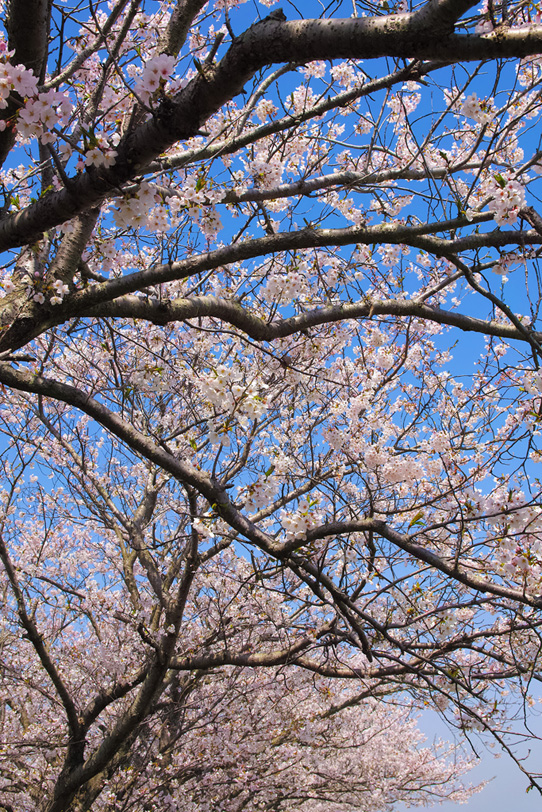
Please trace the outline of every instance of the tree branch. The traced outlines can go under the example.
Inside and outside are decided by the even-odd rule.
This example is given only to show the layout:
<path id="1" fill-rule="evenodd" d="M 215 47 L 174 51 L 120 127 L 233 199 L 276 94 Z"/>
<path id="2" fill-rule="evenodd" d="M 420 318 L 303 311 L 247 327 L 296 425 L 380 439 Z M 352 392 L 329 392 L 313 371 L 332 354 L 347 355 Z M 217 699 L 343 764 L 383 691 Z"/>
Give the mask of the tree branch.
<path id="1" fill-rule="evenodd" d="M 178 262 L 161 265 L 103 282 L 68 296 L 61 305 L 51 306 L 22 301 L 20 294 L 10 294 L 6 299 L 2 321 L 6 328 L 0 336 L 0 352 L 14 351 L 50 327 L 61 324 L 74 317 L 88 315 L 121 315 L 132 316 L 136 313 L 158 324 L 196 315 L 221 315 L 232 324 L 246 325 L 252 338 L 276 337 L 281 333 L 273 334 L 269 325 L 263 329 L 263 322 L 253 317 L 249 318 L 240 306 L 205 297 L 178 303 L 157 302 L 143 304 L 131 298 L 121 302 L 111 303 L 122 296 L 151 286 L 182 279 L 238 261 L 283 251 L 356 244 L 376 245 L 383 243 L 410 245 L 437 256 L 451 256 L 463 251 L 489 247 L 503 247 L 510 244 L 542 244 L 542 235 L 535 231 L 495 231 L 469 234 L 453 239 L 437 238 L 432 232 L 452 231 L 471 224 L 464 218 L 456 218 L 452 220 L 411 226 L 391 223 L 342 229 L 321 229 L 307 228 L 300 231 L 275 234 L 231 245 Z M 404 302 L 394 304 L 386 303 L 385 308 L 397 307 L 402 315 L 415 315 L 480 333 L 486 325 L 492 334 L 515 339 L 522 331 L 507 332 L 506 326 L 446 313 L 418 302 Z M 359 305 L 343 305 L 332 311 L 325 311 L 324 320 L 337 320 L 345 317 L 346 308 Z M 284 329 L 289 334 L 290 326 L 299 325 L 309 313 L 290 321 Z M 365 317 L 365 312 L 360 305 L 359 317 Z M 314 324 L 323 323 L 314 314 Z M 487 220 L 487 215 L 481 215 L 480 221 Z"/>
<path id="2" fill-rule="evenodd" d="M 205 4 L 207 0 L 177 0 L 176 6 L 172 13 L 170 20 L 157 45 L 156 52 L 176 56 L 184 43 L 188 32 L 195 17 Z"/>
<path id="3" fill-rule="evenodd" d="M 476 0 L 430 0 L 426 4 L 419 9 L 415 14 L 418 23 L 422 28 L 433 27 L 435 31 L 439 31 L 443 34 L 449 34 L 453 32 L 455 24 L 464 14 L 476 5 Z"/>
<path id="4" fill-rule="evenodd" d="M 306 540 L 298 541 L 298 545 L 334 535 L 341 535 L 358 531 L 367 531 L 369 523 L 375 532 L 409 554 L 433 567 L 447 576 L 478 592 L 485 592 L 526 605 L 538 608 L 542 605 L 542 596 L 529 596 L 524 591 L 496 584 L 479 576 L 474 576 L 454 561 L 447 561 L 431 551 L 425 546 L 419 545 L 409 537 L 394 530 L 384 521 L 376 519 L 363 519 L 344 522 L 335 522 L 327 524 L 306 533 Z"/>
<path id="5" fill-rule="evenodd" d="M 83 391 L 73 386 L 21 370 L 16 370 L 5 363 L 0 363 L 0 383 L 21 391 L 30 392 L 58 400 L 79 409 L 90 416 L 132 449 L 168 472 L 179 481 L 196 489 L 235 530 L 250 540 L 266 553 L 276 558 L 281 558 L 283 546 L 280 542 L 276 542 L 237 510 L 232 503 L 223 487 L 187 461 L 179 460 L 140 432 L 136 428 Z"/>
<path id="6" fill-rule="evenodd" d="M 116 163 L 110 168 L 90 168 L 74 179 L 71 188 L 51 193 L 18 213 L 5 216 L 0 222 L 0 251 L 35 241 L 43 232 L 100 203 L 134 177 L 146 171 L 150 163 L 178 141 L 197 134 L 207 119 L 240 92 L 257 70 L 271 63 L 312 61 L 322 59 L 394 57 L 461 61 L 528 56 L 542 52 L 542 25 L 533 25 L 479 35 L 451 35 L 444 39 L 419 21 L 414 13 L 380 17 L 331 20 L 310 20 L 287 22 L 263 21 L 252 26 L 234 41 L 221 62 L 195 77 L 172 99 L 165 99 L 152 117 L 126 136 L 118 146 Z"/>
<path id="7" fill-rule="evenodd" d="M 50 5 L 49 0 L 9 0 L 5 24 L 8 35 L 8 49 L 14 51 L 14 64 L 23 64 L 26 68 L 31 69 L 36 77 L 42 78 L 42 73 L 46 65 L 48 41 Z M 0 134 L 0 167 L 3 163 L 15 143 L 15 128 L 9 125 Z M 17 95 L 11 98 L 0 116 L 5 122 L 9 122 L 16 113 L 23 100 Z"/>
<path id="8" fill-rule="evenodd" d="M 484 320 L 410 300 L 375 300 L 359 303 L 331 305 L 305 312 L 295 316 L 268 323 L 244 308 L 237 301 L 220 299 L 213 296 L 196 297 L 172 302 L 164 302 L 132 296 L 127 296 L 88 310 L 85 316 L 141 319 L 159 325 L 201 317 L 215 317 L 237 328 L 253 340 L 269 342 L 305 331 L 313 327 L 350 319 L 368 319 L 378 316 L 391 316 L 420 319 L 457 328 L 467 332 L 474 332 L 510 340 L 529 342 L 531 338 L 542 342 L 542 333 L 534 333 L 530 337 L 512 325 L 494 321 Z"/>
<path id="9" fill-rule="evenodd" d="M 451 220 L 410 226 L 402 224 L 384 224 L 338 229 L 324 229 L 306 228 L 299 231 L 286 232 L 248 240 L 230 245 L 181 261 L 164 264 L 95 285 L 72 295 L 56 311 L 61 317 L 59 321 L 51 320 L 50 324 L 58 324 L 75 315 L 81 315 L 97 305 L 154 285 L 185 279 L 198 273 L 248 259 L 275 253 L 313 248 L 358 244 L 377 245 L 384 243 L 408 245 L 438 256 L 448 255 L 486 247 L 503 247 L 509 245 L 542 244 L 542 236 L 535 231 L 506 231 L 496 230 L 484 233 L 474 233 L 452 239 L 433 237 L 434 232 L 452 231 L 471 224 L 464 217 Z"/>
<path id="10" fill-rule="evenodd" d="M 29 615 L 26 609 L 24 596 L 18 580 L 16 572 L 3 539 L 0 535 L 0 558 L 10 582 L 17 606 L 17 612 L 26 636 L 34 648 L 46 672 L 55 688 L 66 713 L 72 741 L 80 745 L 79 738 L 81 728 L 76 707 L 70 694 L 49 653 L 35 622 Z"/>

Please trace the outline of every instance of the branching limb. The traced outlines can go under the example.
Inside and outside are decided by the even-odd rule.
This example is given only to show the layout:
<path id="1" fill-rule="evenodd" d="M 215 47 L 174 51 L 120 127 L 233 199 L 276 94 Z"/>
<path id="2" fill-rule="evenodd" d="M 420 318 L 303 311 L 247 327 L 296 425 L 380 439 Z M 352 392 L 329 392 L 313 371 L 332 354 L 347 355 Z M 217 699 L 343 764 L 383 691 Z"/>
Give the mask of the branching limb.
<path id="1" fill-rule="evenodd" d="M 134 0 L 118 0 L 111 12 L 108 18 L 101 27 L 99 34 L 90 46 L 81 49 L 63 71 L 47 82 L 43 84 L 43 89 L 46 90 L 58 87 L 67 80 L 83 65 L 86 60 L 100 49 L 107 38 L 116 22 L 124 9 L 130 2 L 134 3 Z"/>
<path id="2" fill-rule="evenodd" d="M 16 370 L 4 363 L 0 365 L 0 382 L 19 390 L 38 394 L 55 399 L 76 407 L 93 418 L 132 449 L 174 476 L 177 480 L 196 489 L 232 527 L 254 543 L 265 552 L 275 557 L 280 557 L 282 545 L 260 530 L 234 507 L 224 488 L 187 461 L 179 459 L 166 451 L 140 432 L 128 422 L 83 391 L 72 386 L 20 370 Z"/>
<path id="3" fill-rule="evenodd" d="M 467 12 L 476 5 L 476 0 L 430 0 L 415 13 L 416 22 L 423 27 L 433 26 L 436 31 L 442 31 L 443 34 L 449 34 L 453 32 L 456 22 Z"/>
<path id="4" fill-rule="evenodd" d="M 55 688 L 64 708 L 68 722 L 71 738 L 70 752 L 67 757 L 71 761 L 72 759 L 79 760 L 82 755 L 83 742 L 80 741 L 81 725 L 78 715 L 78 711 L 69 691 L 57 669 L 34 619 L 27 611 L 25 599 L 13 564 L 3 538 L 0 535 L 0 557 L 10 583 L 16 602 L 18 615 L 26 636 L 34 648 L 44 668 Z"/>
<path id="5" fill-rule="evenodd" d="M 8 35 L 8 46 L 10 50 L 14 50 L 14 64 L 23 64 L 26 68 L 31 69 L 36 77 L 41 78 L 46 65 L 47 59 L 50 7 L 49 0 L 10 0 L 5 23 Z M 1 166 L 15 143 L 15 129 L 8 124 L 4 130 L 0 132 L 0 164 Z M 8 123 L 16 113 L 22 103 L 21 96 L 15 95 L 10 100 L 1 114 L 2 120 Z"/>
<path id="6" fill-rule="evenodd" d="M 191 80 L 173 99 L 166 99 L 151 118 L 128 134 L 118 147 L 116 163 L 110 167 L 85 172 L 73 180 L 73 189 L 51 193 L 19 213 L 6 216 L 0 223 L 0 250 L 36 241 L 43 232 L 98 204 L 128 181 L 146 171 L 149 164 L 173 145 L 198 133 L 206 120 L 241 91 L 256 71 L 267 64 L 311 61 L 320 59 L 397 57 L 406 59 L 469 60 L 528 56 L 542 51 L 542 26 L 532 24 L 525 30 L 516 28 L 485 35 L 451 35 L 445 39 L 417 21 L 414 13 L 342 20 L 266 21 L 253 26 L 235 40 L 220 63 Z"/>
<path id="7" fill-rule="evenodd" d="M 241 306 L 238 302 L 220 299 L 212 296 L 198 297 L 166 303 L 129 296 L 91 309 L 86 315 L 99 318 L 104 317 L 141 319 L 160 325 L 202 317 L 215 317 L 237 328 L 252 339 L 259 341 L 272 341 L 302 332 L 319 325 L 334 323 L 348 319 L 367 319 L 377 316 L 411 317 L 458 328 L 466 332 L 474 332 L 511 340 L 528 341 L 542 341 L 542 334 L 535 333 L 527 335 L 515 326 L 476 318 L 410 300 L 387 300 L 327 306 L 302 313 L 298 315 L 268 323 Z"/>
<path id="8" fill-rule="evenodd" d="M 205 4 L 205 0 L 177 0 L 176 4 L 166 29 L 159 40 L 156 49 L 157 53 L 165 53 L 173 56 L 177 55 L 185 41 L 188 31 L 196 16 Z"/>
<path id="9" fill-rule="evenodd" d="M 474 575 L 464 567 L 454 561 L 446 560 L 429 549 L 427 545 L 422 546 L 409 537 L 394 530 L 386 523 L 377 519 L 364 519 L 345 522 L 337 522 L 324 525 L 317 529 L 307 532 L 306 537 L 307 544 L 313 540 L 333 535 L 338 535 L 367 530 L 370 523 L 375 532 L 409 554 L 422 561 L 449 577 L 478 592 L 484 592 L 526 605 L 537 608 L 542 605 L 542 597 L 533 595 L 528 595 L 522 590 L 504 586 L 493 582 L 478 574 Z"/>

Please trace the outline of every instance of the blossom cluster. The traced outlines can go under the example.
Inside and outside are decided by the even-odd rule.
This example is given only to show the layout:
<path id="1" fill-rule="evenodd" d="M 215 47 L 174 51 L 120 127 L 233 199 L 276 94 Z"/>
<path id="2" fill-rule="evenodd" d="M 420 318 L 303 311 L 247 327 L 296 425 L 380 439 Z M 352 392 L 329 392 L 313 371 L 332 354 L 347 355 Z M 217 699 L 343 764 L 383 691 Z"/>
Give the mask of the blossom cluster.
<path id="1" fill-rule="evenodd" d="M 215 239 L 222 227 L 221 218 L 218 210 L 214 204 L 223 198 L 224 192 L 218 188 L 205 188 L 205 182 L 196 175 L 188 175 L 180 188 L 173 191 L 168 188 L 160 189 L 146 181 L 142 182 L 136 190 L 132 190 L 117 202 L 117 207 L 114 212 L 115 223 L 122 228 L 145 228 L 152 232 L 164 233 L 177 223 L 181 211 L 185 211 L 199 226 L 203 234 L 209 239 Z M 116 153 L 112 151 L 113 160 Z"/>
<path id="2" fill-rule="evenodd" d="M 266 476 L 260 478 L 254 483 L 246 487 L 245 509 L 249 512 L 254 512 L 271 504 L 275 498 L 278 488 L 278 483 L 276 477 Z"/>
<path id="3" fill-rule="evenodd" d="M 12 91 L 18 94 L 23 98 L 32 97 L 37 95 L 37 79 L 34 75 L 32 70 L 26 68 L 22 65 L 13 65 L 8 61 L 0 63 L 0 109 L 5 109 L 8 104 L 8 99 Z"/>
<path id="4" fill-rule="evenodd" d="M 413 112 L 417 107 L 421 99 L 421 95 L 417 91 L 418 85 L 414 82 L 406 82 L 401 91 L 397 93 L 391 94 L 386 103 L 387 107 L 391 108 L 390 120 L 399 123 L 405 119 L 406 115 Z"/>
<path id="5" fill-rule="evenodd" d="M 333 79 L 335 81 L 340 85 L 347 88 L 353 87 L 364 75 L 356 73 L 353 63 L 343 62 L 336 65 L 332 66 L 330 72 Z"/>
<path id="6" fill-rule="evenodd" d="M 252 421 L 258 420 L 266 412 L 268 405 L 261 392 L 267 387 L 263 382 L 255 380 L 249 383 L 244 382 L 242 372 L 220 364 L 206 377 L 201 377 L 198 381 L 198 386 L 204 399 L 219 412 L 220 416 L 214 416 L 208 420 L 208 437 L 213 446 L 222 445 L 226 447 L 230 445 L 229 430 L 235 425 L 232 419 L 235 415 L 235 423 L 246 429 Z"/>
<path id="7" fill-rule="evenodd" d="M 249 162 L 249 171 L 253 178 L 255 186 L 264 189 L 270 189 L 279 185 L 281 182 L 284 169 L 284 163 L 276 157 L 269 158 L 259 152 L 253 160 Z"/>
<path id="8" fill-rule="evenodd" d="M 492 119 L 492 115 L 491 106 L 485 101 L 479 99 L 475 93 L 473 93 L 465 100 L 460 109 L 461 114 L 466 117 L 474 120 L 478 123 L 484 125 L 489 124 Z"/>
<path id="9" fill-rule="evenodd" d="M 254 111 L 257 118 L 263 123 L 268 117 L 273 118 L 276 113 L 278 109 L 272 100 L 268 99 L 262 99 L 257 104 Z"/>
<path id="10" fill-rule="evenodd" d="M 117 156 L 117 153 L 101 133 L 93 137 L 93 146 L 85 153 L 84 162 L 85 166 L 94 166 L 99 167 L 101 166 L 108 167 L 113 165 Z M 113 140 L 118 144 L 119 139 L 118 134 Z"/>
<path id="11" fill-rule="evenodd" d="M 142 72 L 137 81 L 134 90 L 143 103 L 148 104 L 151 99 L 156 92 L 165 86 L 167 81 L 173 73 L 175 62 L 175 57 L 163 53 L 148 60 L 145 65 Z"/>
<path id="12" fill-rule="evenodd" d="M 44 143 L 53 143 L 56 139 L 56 135 L 51 131 L 59 124 L 65 124 L 73 109 L 73 105 L 66 93 L 52 89 L 38 94 L 38 81 L 32 70 L 20 65 L 14 65 L 7 61 L 2 61 L 0 65 L 0 109 L 6 109 L 8 105 L 8 100 L 12 92 L 27 100 L 19 110 L 15 121 L 17 132 L 21 138 L 26 139 L 37 137 Z M 0 131 L 6 129 L 8 122 L 4 118 L 0 122 Z"/>
<path id="13" fill-rule="evenodd" d="M 38 137 L 42 143 L 53 143 L 57 137 L 52 131 L 55 126 L 66 124 L 73 109 L 72 103 L 66 94 L 55 90 L 44 92 L 27 101 L 26 105 L 19 112 L 17 122 L 17 131 L 22 138 L 27 139 Z"/>
<path id="14" fill-rule="evenodd" d="M 505 252 L 500 254 L 499 259 L 495 264 L 492 269 L 494 273 L 502 277 L 503 281 L 507 281 L 506 275 L 509 271 L 514 269 L 512 266 L 525 263 L 526 257 L 518 252 Z"/>
<path id="15" fill-rule="evenodd" d="M 165 207 L 156 204 L 160 204 L 160 198 L 155 187 L 145 180 L 139 186 L 136 191 L 132 192 L 117 202 L 117 208 L 114 212 L 114 218 L 117 225 L 122 228 L 131 227 L 148 228 L 154 230 L 165 231 L 170 226 L 166 211 L 162 212 L 156 217 L 155 207 L 161 209 Z"/>
<path id="16" fill-rule="evenodd" d="M 281 524 L 285 531 L 287 540 L 300 539 L 312 528 L 317 526 L 320 522 L 322 517 L 320 511 L 314 509 L 316 504 L 305 499 L 301 500 L 296 511 L 290 512 L 282 511 L 280 518 Z"/>
<path id="17" fill-rule="evenodd" d="M 494 213 L 496 222 L 500 225 L 507 224 L 513 224 L 517 219 L 519 212 L 525 205 L 525 190 L 521 183 L 516 180 L 511 172 L 505 172 L 492 176 L 484 186 L 484 191 L 491 194 L 491 199 L 488 204 L 488 209 Z"/>
<path id="18" fill-rule="evenodd" d="M 421 481 L 425 478 L 425 473 L 422 465 L 414 459 L 407 457 L 391 457 L 382 467 L 380 473 L 383 480 L 392 483 L 397 483 L 404 482 L 414 484 Z"/>
<path id="19" fill-rule="evenodd" d="M 158 393 L 171 391 L 172 385 L 172 381 L 162 366 L 154 364 L 146 364 L 141 368 L 134 371 L 130 377 L 130 385 L 141 391 Z"/>
<path id="20" fill-rule="evenodd" d="M 222 228 L 222 223 L 218 209 L 214 206 L 197 209 L 191 208 L 188 213 L 195 219 L 204 235 L 208 240 L 212 240 L 217 237 Z"/>
<path id="21" fill-rule="evenodd" d="M 221 410 L 229 411 L 233 410 L 235 403 L 235 395 L 243 392 L 242 373 L 238 370 L 222 365 L 220 365 L 207 376 L 200 379 L 198 383 L 201 393 L 205 399 L 209 401 L 212 405 Z"/>
<path id="22" fill-rule="evenodd" d="M 50 304 L 55 305 L 62 304 L 65 295 L 69 294 L 69 286 L 59 279 L 56 279 L 52 284 L 52 289 L 53 295 L 49 297 Z M 46 300 L 46 296 L 43 290 L 31 288 L 27 288 L 27 292 L 34 302 L 38 304 L 44 304 Z M 13 288 L 12 283 L 7 282 L 3 284 L 5 289 L 8 293 Z"/>

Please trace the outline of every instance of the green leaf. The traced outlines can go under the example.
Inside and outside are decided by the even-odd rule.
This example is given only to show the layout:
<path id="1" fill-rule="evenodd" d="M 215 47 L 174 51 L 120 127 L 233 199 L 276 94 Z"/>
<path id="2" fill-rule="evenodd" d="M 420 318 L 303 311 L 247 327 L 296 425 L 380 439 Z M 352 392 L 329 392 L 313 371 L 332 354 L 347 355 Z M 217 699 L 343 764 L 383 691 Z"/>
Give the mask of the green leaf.
<path id="1" fill-rule="evenodd" d="M 415 525 L 423 525 L 424 523 L 422 520 L 424 515 L 422 510 L 420 510 L 412 519 L 409 524 L 409 529 Z"/>

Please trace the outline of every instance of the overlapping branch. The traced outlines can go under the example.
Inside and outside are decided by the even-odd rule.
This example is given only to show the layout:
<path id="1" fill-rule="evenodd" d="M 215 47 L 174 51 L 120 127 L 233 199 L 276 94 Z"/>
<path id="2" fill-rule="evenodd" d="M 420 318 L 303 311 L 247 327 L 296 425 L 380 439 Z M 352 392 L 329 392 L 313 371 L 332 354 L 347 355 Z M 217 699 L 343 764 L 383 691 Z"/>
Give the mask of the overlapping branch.
<path id="1" fill-rule="evenodd" d="M 35 242 L 42 233 L 97 205 L 133 178 L 146 172 L 149 164 L 174 144 L 197 134 L 207 119 L 239 93 L 257 70 L 272 63 L 301 62 L 324 59 L 396 57 L 414 59 L 466 61 L 527 56 L 542 51 L 542 25 L 505 29 L 481 35 L 455 34 L 443 35 L 453 17 L 448 4 L 432 7 L 426 16 L 420 12 L 379 17 L 333 20 L 263 21 L 252 26 L 232 43 L 222 60 L 215 66 L 209 65 L 172 99 L 166 98 L 151 118 L 128 134 L 118 147 L 116 163 L 110 168 L 90 168 L 70 182 L 69 188 L 48 194 L 19 213 L 6 215 L 0 221 L 0 250 Z M 459 16 L 468 4 L 459 4 L 456 11 Z M 440 16 L 444 29 L 435 24 Z"/>
<path id="2" fill-rule="evenodd" d="M 483 332 L 505 338 L 525 340 L 525 333 L 509 325 L 464 316 L 427 305 L 420 301 L 369 301 L 358 304 L 332 305 L 268 325 L 233 302 L 206 297 L 170 302 L 137 299 L 126 294 L 165 283 L 182 279 L 232 263 L 275 253 L 322 247 L 358 244 L 375 245 L 384 243 L 408 245 L 438 256 L 447 256 L 488 247 L 502 248 L 511 245 L 537 245 L 542 243 L 542 235 L 536 230 L 496 230 L 449 238 L 434 236 L 439 232 L 451 232 L 470 223 L 461 216 L 452 220 L 413 226 L 393 223 L 338 229 L 321 229 L 311 228 L 250 239 L 184 260 L 151 267 L 146 270 L 102 282 L 70 295 L 61 306 L 48 307 L 20 301 L 20 294 L 11 294 L 5 303 L 1 320 L 4 329 L 0 337 L 0 352 L 12 351 L 20 348 L 45 329 L 79 316 L 116 316 L 144 318 L 158 325 L 203 315 L 216 316 L 246 331 L 249 336 L 257 340 L 272 340 L 312 326 L 346 318 L 363 318 L 375 315 L 413 316 L 475 332 Z M 488 215 L 476 215 L 475 224 L 489 220 Z"/>

